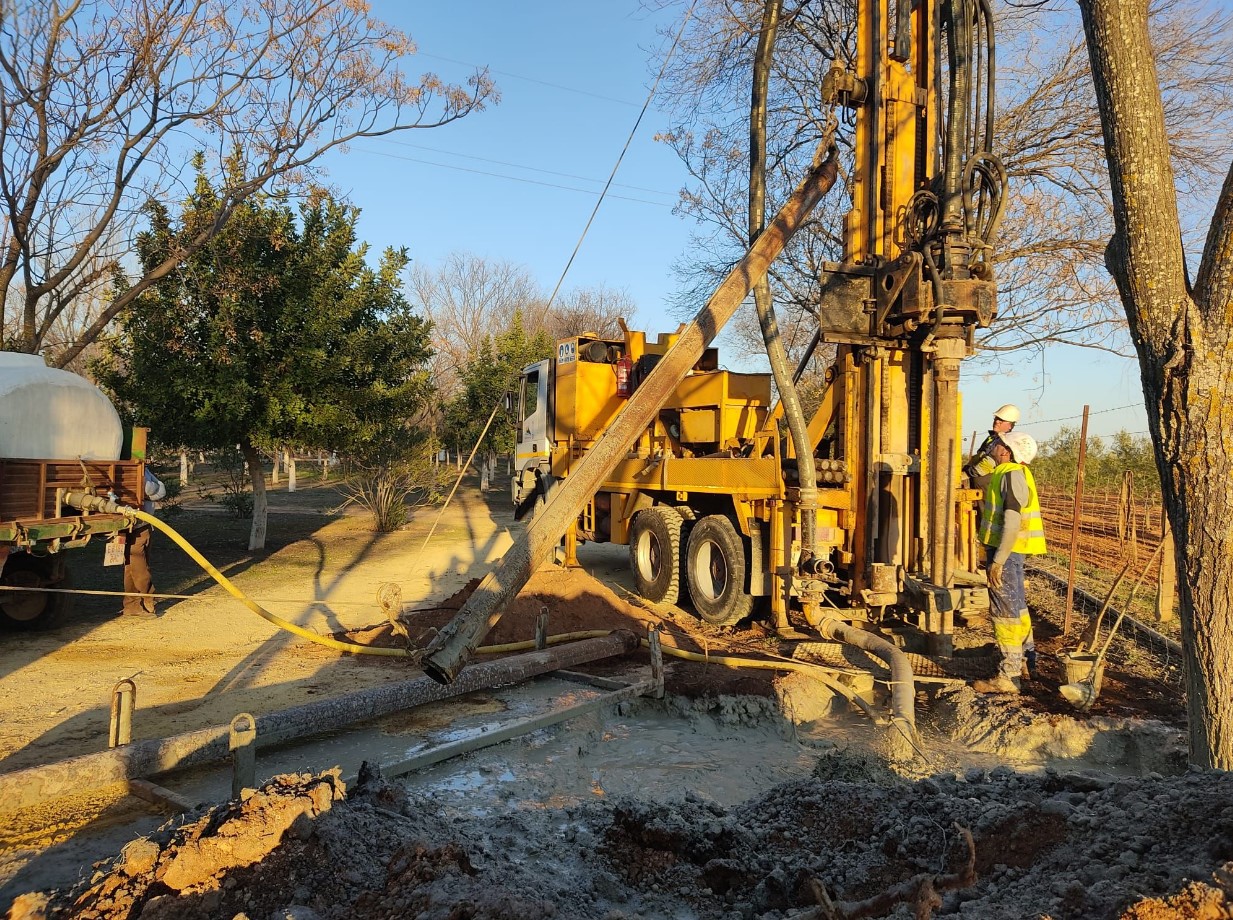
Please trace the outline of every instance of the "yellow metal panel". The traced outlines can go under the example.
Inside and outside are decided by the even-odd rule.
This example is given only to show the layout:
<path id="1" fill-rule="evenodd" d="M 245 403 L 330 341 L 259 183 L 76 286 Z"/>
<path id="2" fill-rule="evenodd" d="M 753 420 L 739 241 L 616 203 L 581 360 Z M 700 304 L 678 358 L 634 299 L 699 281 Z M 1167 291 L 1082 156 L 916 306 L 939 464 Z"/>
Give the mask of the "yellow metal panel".
<path id="1" fill-rule="evenodd" d="M 661 488 L 677 491 L 726 494 L 733 493 L 743 497 L 779 497 L 782 493 L 782 484 L 777 465 L 773 458 L 668 458 L 663 461 L 661 473 Z"/>
<path id="2" fill-rule="evenodd" d="M 650 490 L 720 494 L 733 494 L 743 499 L 782 497 L 782 485 L 777 464 L 774 458 L 667 458 L 631 458 L 618 463 L 601 488 L 614 491 Z"/>
<path id="3" fill-rule="evenodd" d="M 685 443 L 718 443 L 721 439 L 720 413 L 717 409 L 707 408 L 705 409 L 686 409 L 681 411 L 681 441 Z"/>
<path id="4" fill-rule="evenodd" d="M 564 440 L 572 434 L 576 440 L 587 441 L 596 439 L 611 423 L 626 401 L 616 393 L 616 370 L 614 365 L 575 360 L 557 366 L 556 416 L 557 440 Z"/>

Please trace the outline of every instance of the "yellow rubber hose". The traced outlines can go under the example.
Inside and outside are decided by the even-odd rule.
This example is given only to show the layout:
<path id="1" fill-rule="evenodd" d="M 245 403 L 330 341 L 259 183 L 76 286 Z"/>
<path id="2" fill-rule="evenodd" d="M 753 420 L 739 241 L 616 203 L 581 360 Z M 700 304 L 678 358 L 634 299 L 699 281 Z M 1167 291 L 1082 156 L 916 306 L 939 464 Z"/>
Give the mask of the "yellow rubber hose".
<path id="1" fill-rule="evenodd" d="M 255 613 L 278 628 L 323 646 L 343 652 L 401 658 L 418 658 L 422 650 L 366 646 L 337 640 L 314 632 L 275 615 L 249 598 L 172 527 L 153 515 L 139 510 L 123 507 L 123 513 L 153 526 L 168 536 L 225 590 Z M 874 712 L 853 691 L 837 682 L 820 667 L 803 662 L 746 658 L 733 656 L 716 656 L 692 652 L 664 644 L 660 648 L 671 657 L 731 667 L 782 670 L 800 673 L 818 680 L 856 705 L 877 721 Z M 589 630 L 553 635 L 546 638 L 549 645 L 608 636 L 613 630 Z M 534 639 L 476 648 L 476 653 L 495 654 L 535 649 Z M 647 640 L 642 640 L 642 646 L 648 646 Z"/>
<path id="2" fill-rule="evenodd" d="M 154 526 L 169 537 L 209 574 L 215 581 L 252 611 L 278 628 L 323 646 L 348 653 L 376 655 L 385 657 L 418 658 L 423 650 L 366 646 L 337 640 L 317 633 L 281 618 L 265 609 L 249 598 L 172 527 L 153 515 L 136 509 L 123 508 L 123 513 Z M 612 630 L 591 630 L 554 635 L 546 638 L 549 645 L 611 635 Z M 477 652 L 492 654 L 533 649 L 537 645 L 533 640 L 476 648 Z"/>
<path id="3" fill-rule="evenodd" d="M 123 513 L 153 526 L 167 535 L 230 594 L 259 616 L 281 629 L 323 646 L 348 653 L 377 655 L 387 657 L 411 658 L 418 657 L 419 650 L 364 646 L 353 643 L 343 642 L 314 632 L 277 616 L 250 599 L 173 528 L 153 515 L 136 509 L 124 508 Z"/>

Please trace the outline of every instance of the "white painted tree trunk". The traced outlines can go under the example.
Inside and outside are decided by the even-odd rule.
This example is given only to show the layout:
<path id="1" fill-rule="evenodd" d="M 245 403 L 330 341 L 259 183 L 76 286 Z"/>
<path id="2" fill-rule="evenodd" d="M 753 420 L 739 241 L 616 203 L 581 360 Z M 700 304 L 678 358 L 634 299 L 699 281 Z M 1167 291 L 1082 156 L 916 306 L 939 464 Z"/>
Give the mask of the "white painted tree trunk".
<path id="1" fill-rule="evenodd" d="M 260 452 L 249 444 L 242 448 L 253 489 L 254 501 L 252 523 L 250 532 L 249 551 L 263 549 L 266 539 L 268 515 L 268 501 L 263 466 Z"/>
<path id="2" fill-rule="evenodd" d="M 328 480 L 329 472 L 329 460 L 328 456 L 322 456 L 321 461 L 321 479 L 323 482 Z"/>
<path id="3" fill-rule="evenodd" d="M 180 463 L 179 482 L 181 487 L 187 486 L 188 482 L 189 468 L 187 451 L 181 450 L 179 455 Z"/>
<path id="4" fill-rule="evenodd" d="M 281 451 L 276 448 L 273 453 L 273 462 L 271 480 L 271 485 L 278 485 L 280 480 L 280 469 Z"/>
<path id="5" fill-rule="evenodd" d="M 289 451 L 285 453 L 285 466 L 287 474 L 287 492 L 295 492 L 297 489 L 296 462 L 294 455 Z"/>

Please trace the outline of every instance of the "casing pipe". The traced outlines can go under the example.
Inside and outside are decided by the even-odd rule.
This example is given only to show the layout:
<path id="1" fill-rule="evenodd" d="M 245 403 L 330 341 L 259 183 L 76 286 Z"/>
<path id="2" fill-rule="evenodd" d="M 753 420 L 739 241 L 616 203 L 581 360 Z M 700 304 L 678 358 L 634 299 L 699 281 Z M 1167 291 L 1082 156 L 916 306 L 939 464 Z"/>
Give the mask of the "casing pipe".
<path id="1" fill-rule="evenodd" d="M 454 680 L 482 639 L 502 616 L 506 607 L 545 560 L 613 467 L 624 457 L 675 388 L 691 370 L 712 341 L 817 204 L 836 182 L 838 162 L 832 147 L 823 160 L 821 147 L 812 169 L 765 230 L 719 286 L 714 294 L 638 388 L 607 430 L 551 494 L 544 509 L 429 646 L 421 664 L 427 674 L 445 684 Z"/>

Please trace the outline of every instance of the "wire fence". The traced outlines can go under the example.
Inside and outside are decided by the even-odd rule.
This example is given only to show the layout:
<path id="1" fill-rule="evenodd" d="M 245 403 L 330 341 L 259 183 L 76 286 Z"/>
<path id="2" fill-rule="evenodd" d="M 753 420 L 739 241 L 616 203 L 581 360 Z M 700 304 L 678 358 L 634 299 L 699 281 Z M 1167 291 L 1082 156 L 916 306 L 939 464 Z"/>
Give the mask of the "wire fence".
<path id="1" fill-rule="evenodd" d="M 1141 566 L 1151 561 L 1151 566 L 1144 576 L 1144 581 L 1154 586 L 1159 576 L 1160 560 L 1152 558 L 1163 537 L 1163 508 L 1158 500 L 1144 502 L 1128 498 L 1126 493 L 1110 491 L 1084 492 L 1077 512 L 1078 524 L 1075 551 L 1076 562 L 1116 575 L 1127 562 L 1131 563 L 1131 573 L 1138 574 Z M 1040 497 L 1051 555 L 1060 555 L 1068 560 L 1076 513 L 1074 495 L 1061 490 L 1041 489 Z"/>
<path id="2" fill-rule="evenodd" d="M 1172 686 L 1181 684 L 1180 633 L 1174 594 L 1167 591 L 1162 602 L 1159 583 L 1163 553 L 1156 553 L 1165 533 L 1163 509 L 1158 499 L 1136 500 L 1128 489 L 1085 492 L 1077 508 L 1073 491 L 1041 489 L 1040 496 L 1049 550 L 1036 566 L 1063 593 L 1071 576 L 1070 553 L 1074 537 L 1074 608 L 1076 629 L 1080 631 L 1113 592 L 1106 630 L 1118 610 L 1127 610 L 1122 633 L 1155 660 L 1152 674 Z M 1119 573 L 1127 572 L 1120 586 L 1114 591 Z"/>

